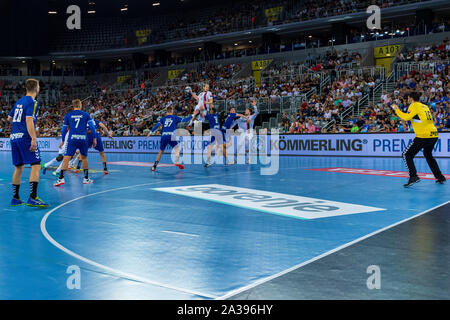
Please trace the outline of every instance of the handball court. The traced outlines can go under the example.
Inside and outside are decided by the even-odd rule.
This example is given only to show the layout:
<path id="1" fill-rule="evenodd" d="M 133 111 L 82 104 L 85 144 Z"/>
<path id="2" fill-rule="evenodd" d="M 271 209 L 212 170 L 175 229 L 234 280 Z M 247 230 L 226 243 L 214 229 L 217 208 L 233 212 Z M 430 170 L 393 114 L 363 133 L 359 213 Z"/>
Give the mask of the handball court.
<path id="1" fill-rule="evenodd" d="M 187 165 L 183 171 L 171 165 L 169 156 L 164 156 L 156 173 L 149 170 L 155 154 L 107 154 L 110 174 L 104 176 L 98 153 L 90 153 L 92 185 L 82 185 L 82 174 L 66 173 L 66 185 L 59 188 L 52 187 L 56 179 L 49 171 L 41 177 L 38 195 L 51 204 L 51 208 L 10 207 L 12 166 L 9 152 L 0 152 L 0 299 L 448 299 L 450 284 L 450 248 L 448 237 L 450 226 L 450 184 L 439 185 L 425 175 L 421 182 L 407 189 L 403 188 L 405 167 L 401 158 L 313 157 L 280 157 L 279 174 L 266 176 L 260 175 L 260 165 L 214 165 L 206 169 L 201 165 Z M 262 203 L 255 200 L 269 194 L 293 202 L 298 200 L 300 210 L 272 205 L 263 210 Z M 381 288 L 369 290 L 366 284 L 368 278 L 367 267 L 376 265 L 381 271 Z M 81 289 L 68 290 L 68 266 L 79 266 Z M 341 208 L 338 215 L 329 210 L 320 218 L 303 208 L 312 202 L 319 208 L 332 207 L 330 203 Z M 25 168 L 20 193 L 22 199 L 27 200 L 29 169 Z M 443 173 L 450 177 L 450 159 L 439 158 L 438 162 Z M 419 157 L 415 161 L 419 173 L 430 173 L 425 160 Z M 225 195 L 228 190 L 240 190 L 249 196 L 238 199 Z M 48 161 L 57 154 L 42 153 L 43 160 Z M 221 190 L 222 194 L 204 193 L 200 190 Z M 365 171 L 348 169 L 370 169 Z"/>

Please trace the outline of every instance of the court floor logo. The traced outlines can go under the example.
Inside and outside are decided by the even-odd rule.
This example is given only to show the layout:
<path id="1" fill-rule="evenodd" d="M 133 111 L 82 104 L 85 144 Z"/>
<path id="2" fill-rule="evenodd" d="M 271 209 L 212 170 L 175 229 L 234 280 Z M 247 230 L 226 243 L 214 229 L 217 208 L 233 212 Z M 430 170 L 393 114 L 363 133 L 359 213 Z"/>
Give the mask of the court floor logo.
<path id="1" fill-rule="evenodd" d="M 312 219 L 329 217 L 386 210 L 386 209 L 354 204 L 286 194 L 217 184 L 207 184 L 205 185 L 198 185 L 175 187 L 153 188 L 153 190 L 191 197 L 254 210 L 274 214 L 292 217 L 302 219 Z"/>

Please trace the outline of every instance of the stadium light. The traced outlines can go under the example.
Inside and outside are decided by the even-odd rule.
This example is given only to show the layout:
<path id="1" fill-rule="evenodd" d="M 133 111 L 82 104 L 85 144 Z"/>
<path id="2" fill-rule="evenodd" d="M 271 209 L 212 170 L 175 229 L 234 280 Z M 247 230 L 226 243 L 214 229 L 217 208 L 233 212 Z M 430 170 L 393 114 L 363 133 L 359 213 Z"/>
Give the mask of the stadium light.
<path id="1" fill-rule="evenodd" d="M 119 10 L 123 12 L 128 10 L 128 8 L 122 8 Z"/>
<path id="2" fill-rule="evenodd" d="M 48 14 L 57 14 L 57 11 L 48 11 Z"/>
<path id="3" fill-rule="evenodd" d="M 152 6 L 159 6 L 160 4 L 158 1 L 157 3 L 153 3 Z"/>
<path id="4" fill-rule="evenodd" d="M 94 10 L 90 10 L 86 13 L 91 14 L 93 14 L 97 12 Z"/>

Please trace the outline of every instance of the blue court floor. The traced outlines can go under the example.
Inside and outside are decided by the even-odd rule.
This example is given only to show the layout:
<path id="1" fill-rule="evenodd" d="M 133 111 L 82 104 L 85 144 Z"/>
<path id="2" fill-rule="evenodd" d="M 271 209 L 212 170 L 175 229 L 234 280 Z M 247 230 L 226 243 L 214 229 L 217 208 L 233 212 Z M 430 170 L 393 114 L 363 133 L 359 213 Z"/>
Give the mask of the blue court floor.
<path id="1" fill-rule="evenodd" d="M 278 175 L 261 176 L 259 165 L 213 166 L 207 169 L 200 165 L 189 165 L 182 171 L 175 167 L 161 167 L 153 174 L 147 166 L 109 164 L 110 175 L 103 175 L 100 156 L 95 153 L 90 154 L 91 168 L 99 170 L 89 176 L 95 181 L 93 185 L 82 185 L 82 174 L 66 173 L 66 185 L 58 189 L 52 186 L 56 178 L 49 172 L 41 177 L 38 195 L 53 206 L 47 209 L 38 209 L 25 207 L 10 208 L 12 167 L 9 152 L 0 152 L 0 299 L 212 299 L 229 297 L 245 288 L 265 281 L 338 248 L 449 201 L 450 197 L 450 184 L 438 185 L 432 180 L 423 180 L 409 189 L 403 189 L 404 178 L 316 171 L 306 169 L 340 167 L 400 171 L 406 171 L 401 158 L 281 157 Z M 191 186 L 207 184 L 222 185 L 339 202 L 377 208 L 381 210 L 313 219 L 301 219 L 287 215 L 273 214 L 245 207 L 161 191 L 155 188 Z M 129 161 L 143 163 L 153 162 L 155 154 L 107 154 L 108 162 Z M 69 266 L 79 266 L 81 289 L 68 289 L 67 282 L 72 279 L 67 271 Z M 20 192 L 23 199 L 28 199 L 28 179 L 29 169 L 25 169 Z M 450 174 L 450 159 L 437 159 L 444 174 Z M 430 172 L 424 159 L 415 159 L 418 172 Z M 57 154 L 43 153 L 42 158 L 48 161 Z M 169 157 L 165 156 L 160 163 L 169 163 Z"/>

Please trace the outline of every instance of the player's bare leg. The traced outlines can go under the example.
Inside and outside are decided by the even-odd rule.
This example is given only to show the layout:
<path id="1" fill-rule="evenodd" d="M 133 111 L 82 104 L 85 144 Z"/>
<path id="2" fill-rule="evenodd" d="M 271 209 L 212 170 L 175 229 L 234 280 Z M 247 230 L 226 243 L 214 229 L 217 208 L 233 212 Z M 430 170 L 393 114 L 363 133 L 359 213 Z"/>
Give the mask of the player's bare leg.
<path id="1" fill-rule="evenodd" d="M 107 167 L 107 162 L 105 154 L 105 152 L 100 152 L 101 160 L 103 164 L 104 168 L 104 174 L 108 174 L 109 173 Z"/>
<path id="2" fill-rule="evenodd" d="M 61 165 L 61 170 L 59 175 L 59 179 L 57 181 L 54 185 L 55 187 L 60 186 L 65 184 L 64 173 L 64 172 L 68 170 L 69 166 L 69 161 L 71 160 L 71 156 L 64 156 L 64 158 Z"/>
<path id="3" fill-rule="evenodd" d="M 74 163 L 77 161 L 78 158 L 78 162 L 75 170 L 75 173 L 79 173 L 79 172 L 81 168 L 82 163 L 83 163 L 81 155 L 77 150 L 77 154 L 73 157 L 74 158 L 70 161 Z"/>
<path id="4" fill-rule="evenodd" d="M 184 168 L 184 166 L 183 165 L 179 163 L 180 154 L 180 150 L 181 150 L 179 146 L 178 145 L 174 147 L 175 153 L 175 167 L 176 165 L 179 169 L 183 170 Z"/>
<path id="5" fill-rule="evenodd" d="M 14 171 L 12 180 L 13 190 L 13 199 L 11 203 L 11 206 L 16 206 L 23 205 L 24 203 L 20 198 L 19 192 L 21 181 L 21 177 L 23 172 L 24 166 L 25 165 L 20 165 L 22 166 L 15 166 L 15 170 Z"/>
<path id="6" fill-rule="evenodd" d="M 156 158 L 153 166 L 152 167 L 151 171 L 155 171 L 158 164 L 160 160 L 163 153 L 163 152 L 164 151 L 160 150 Z"/>
<path id="7" fill-rule="evenodd" d="M 84 175 L 83 184 L 89 184 L 93 183 L 93 180 L 89 179 L 89 170 L 88 157 L 83 155 L 80 155 L 82 160 L 83 165 Z"/>
<path id="8" fill-rule="evenodd" d="M 211 166 L 211 159 L 213 147 L 213 145 L 209 144 L 207 148 L 208 155 L 207 158 L 205 165 L 205 168 Z"/>

